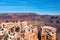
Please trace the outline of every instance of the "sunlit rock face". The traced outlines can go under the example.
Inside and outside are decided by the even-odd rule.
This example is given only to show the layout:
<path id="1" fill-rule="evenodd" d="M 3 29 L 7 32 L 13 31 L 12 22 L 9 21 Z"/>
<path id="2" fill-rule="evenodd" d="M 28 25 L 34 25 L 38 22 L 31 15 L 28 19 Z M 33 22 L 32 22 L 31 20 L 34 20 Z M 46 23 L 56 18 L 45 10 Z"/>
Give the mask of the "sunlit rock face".
<path id="1" fill-rule="evenodd" d="M 56 40 L 56 28 L 48 26 L 41 26 L 39 31 L 39 27 L 36 25 L 32 25 L 34 24 L 28 21 L 20 21 L 14 22 L 16 21 L 12 22 L 2 22 L 0 25 L 0 40 Z"/>
<path id="2" fill-rule="evenodd" d="M 56 40 L 56 28 L 48 26 L 42 26 L 41 29 L 41 40 Z"/>
<path id="3" fill-rule="evenodd" d="M 29 25 L 27 21 L 19 22 L 20 21 L 16 22 L 9 22 L 5 23 L 5 22 L 0 24 L 0 40 L 38 40 L 38 34 L 37 36 L 38 32 L 37 26 L 32 26 L 30 23 Z"/>

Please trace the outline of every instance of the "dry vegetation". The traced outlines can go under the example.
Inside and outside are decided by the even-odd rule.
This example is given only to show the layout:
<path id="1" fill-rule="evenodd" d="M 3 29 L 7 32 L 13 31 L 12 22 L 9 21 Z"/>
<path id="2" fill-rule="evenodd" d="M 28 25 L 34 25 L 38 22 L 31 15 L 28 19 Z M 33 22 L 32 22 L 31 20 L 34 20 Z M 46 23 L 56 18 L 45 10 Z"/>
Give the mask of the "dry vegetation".
<path id="1" fill-rule="evenodd" d="M 0 14 L 0 23 L 4 22 L 8 22 L 13 21 L 11 22 L 17 21 L 15 22 L 20 21 L 31 21 L 31 24 L 39 27 L 39 28 L 44 25 L 52 26 L 56 28 L 57 30 L 57 40 L 60 40 L 60 15 L 54 15 L 56 16 L 52 15 L 40 15 L 32 13 L 31 13 L 24 14 L 26 13 L 21 14 L 23 13 L 19 14 L 15 13 L 17 14 Z"/>

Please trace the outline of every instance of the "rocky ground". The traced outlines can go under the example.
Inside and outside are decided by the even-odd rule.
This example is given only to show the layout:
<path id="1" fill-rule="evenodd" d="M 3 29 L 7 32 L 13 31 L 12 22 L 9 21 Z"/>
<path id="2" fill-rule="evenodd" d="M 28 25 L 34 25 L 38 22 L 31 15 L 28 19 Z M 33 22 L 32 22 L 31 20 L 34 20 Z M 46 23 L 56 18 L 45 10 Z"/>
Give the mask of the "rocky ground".
<path id="1" fill-rule="evenodd" d="M 5 22 L 13 22 L 17 21 L 15 22 L 19 21 L 23 22 L 21 21 L 27 21 L 31 22 L 32 25 L 38 26 L 38 30 L 40 30 L 40 27 L 46 25 L 44 26 L 48 25 L 46 26 L 52 26 L 56 28 L 57 30 L 57 40 L 60 40 L 59 36 L 60 37 L 59 33 L 60 35 L 60 15 L 41 15 L 34 13 L 20 13 L 22 14 L 17 13 L 13 14 L 15 13 L 11 14 L 5 13 L 7 14 L 2 13 L 4 14 L 0 14 L 0 23 Z"/>

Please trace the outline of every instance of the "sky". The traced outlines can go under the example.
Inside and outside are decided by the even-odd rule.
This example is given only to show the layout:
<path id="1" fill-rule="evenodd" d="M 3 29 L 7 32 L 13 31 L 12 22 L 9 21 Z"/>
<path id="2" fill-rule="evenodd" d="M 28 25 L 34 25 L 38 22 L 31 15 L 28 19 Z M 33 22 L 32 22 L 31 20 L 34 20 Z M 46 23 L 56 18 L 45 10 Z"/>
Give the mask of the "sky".
<path id="1" fill-rule="evenodd" d="M 30 13 L 28 12 L 33 13 L 37 13 L 43 15 L 47 15 L 45 14 L 52 15 L 60 15 L 60 0 L 0 0 L 0 13 Z"/>

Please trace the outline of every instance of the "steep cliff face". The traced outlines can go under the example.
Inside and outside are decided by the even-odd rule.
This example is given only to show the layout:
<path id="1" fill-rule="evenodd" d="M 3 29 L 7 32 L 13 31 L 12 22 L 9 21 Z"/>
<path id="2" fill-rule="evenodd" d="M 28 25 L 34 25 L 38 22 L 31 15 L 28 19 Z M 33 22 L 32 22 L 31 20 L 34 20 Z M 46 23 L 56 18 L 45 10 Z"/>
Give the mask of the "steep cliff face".
<path id="1" fill-rule="evenodd" d="M 58 35 L 60 34 L 60 15 L 41 15 L 34 13 L 20 13 L 22 14 L 18 13 L 14 13 L 10 14 L 9 12 L 9 14 L 8 13 L 4 14 L 0 14 L 0 23 L 4 22 L 8 23 L 6 22 L 14 22 L 12 23 L 16 22 L 21 21 L 19 22 L 28 21 L 28 25 L 31 24 L 34 26 L 38 26 L 38 30 L 39 32 L 40 33 L 40 27 L 43 26 L 51 26 L 57 28 L 57 35 Z M 38 35 L 41 35 L 39 33 Z M 57 36 L 57 37 L 58 38 L 60 37 Z M 19 39 L 18 37 L 17 39 Z M 38 36 L 39 37 L 41 36 Z M 39 38 L 39 39 L 40 39 L 41 38 Z"/>
<path id="2" fill-rule="evenodd" d="M 0 40 L 38 40 L 38 31 L 37 26 L 33 26 L 32 24 L 28 24 L 28 21 L 24 21 L 22 22 L 11 22 L 3 23 L 3 21 L 0 25 Z"/>
<path id="3" fill-rule="evenodd" d="M 15 22 L 20 21 L 30 21 L 35 22 L 33 23 L 38 25 L 38 26 L 45 25 L 53 26 L 57 28 L 59 32 L 60 30 L 60 24 L 59 26 L 60 22 L 60 15 L 41 15 L 34 13 L 10 13 L 12 14 L 8 13 L 3 14 L 5 13 L 1 14 L 0 15 L 0 23 L 3 22 L 9 22 L 10 21 L 14 22 L 17 21 Z M 37 22 L 38 23 L 36 23 L 36 22 Z"/>

